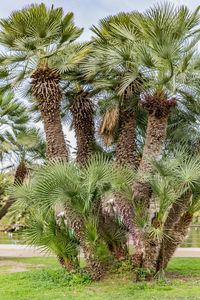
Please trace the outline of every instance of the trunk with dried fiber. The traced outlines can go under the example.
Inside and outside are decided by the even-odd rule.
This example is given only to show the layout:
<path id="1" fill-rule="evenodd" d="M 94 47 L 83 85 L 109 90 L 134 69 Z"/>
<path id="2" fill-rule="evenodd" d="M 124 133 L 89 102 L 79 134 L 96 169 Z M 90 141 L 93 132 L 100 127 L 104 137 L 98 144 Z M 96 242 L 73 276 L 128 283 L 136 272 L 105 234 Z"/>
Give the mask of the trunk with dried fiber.
<path id="1" fill-rule="evenodd" d="M 74 263 L 70 261 L 66 259 L 65 259 L 61 256 L 57 256 L 59 262 L 64 269 L 70 272 L 71 271 L 77 269 L 77 265 L 73 264 Z"/>
<path id="2" fill-rule="evenodd" d="M 188 229 L 193 219 L 193 215 L 189 212 L 185 212 L 176 223 L 175 223 L 173 228 L 168 237 L 163 242 L 163 251 L 162 260 L 159 260 L 157 266 L 157 271 L 166 269 L 167 266 L 174 253 L 177 248 L 183 241 L 188 231 Z"/>
<path id="3" fill-rule="evenodd" d="M 80 90 L 80 92 L 72 105 L 70 108 L 71 113 L 72 111 L 73 118 L 73 122 L 75 130 L 77 141 L 77 162 L 83 164 L 81 163 L 85 163 L 88 159 L 91 153 L 92 147 L 94 143 L 95 138 L 94 136 L 95 132 L 94 119 L 94 105 L 90 99 L 88 97 L 87 93 L 82 90 Z"/>
<path id="4" fill-rule="evenodd" d="M 71 209 L 65 208 L 66 215 L 66 219 L 68 217 L 70 221 L 71 226 L 74 231 L 76 238 L 79 240 L 81 248 L 83 249 L 84 256 L 86 261 L 86 265 L 85 269 L 91 276 L 93 280 L 97 281 L 101 279 L 105 272 L 106 268 L 106 266 L 100 261 L 96 258 L 93 250 L 86 236 L 86 230 L 85 225 L 82 219 Z"/>
<path id="5" fill-rule="evenodd" d="M 121 164 L 137 169 L 138 167 L 137 153 L 136 148 L 135 135 L 136 123 L 137 115 L 135 109 L 132 107 L 134 102 L 136 106 L 139 101 L 139 97 L 140 95 L 142 80 L 138 77 L 134 82 L 127 87 L 122 98 L 122 102 L 119 109 L 118 135 L 116 151 L 116 161 Z"/>
<path id="6" fill-rule="evenodd" d="M 148 122 L 146 134 L 146 138 L 142 158 L 138 170 L 138 172 L 141 174 L 147 175 L 153 172 L 153 167 L 149 161 L 147 157 L 158 158 L 162 148 L 163 142 L 165 141 L 167 128 L 167 123 L 168 117 L 170 113 L 170 108 L 177 105 L 177 103 L 175 99 L 168 100 L 167 95 L 162 91 L 160 92 L 155 92 L 153 96 L 146 96 L 145 100 L 142 104 L 148 112 Z M 143 207 L 144 218 L 147 214 L 150 206 L 151 190 L 149 183 L 143 178 L 135 181 L 133 186 L 133 190 L 134 198 L 136 203 L 139 207 Z M 150 269 L 154 268 L 154 264 L 156 263 L 155 259 L 157 259 L 159 251 L 159 242 L 153 237 L 151 238 L 147 238 L 144 244 L 144 253 L 143 268 Z"/>
<path id="7" fill-rule="evenodd" d="M 125 225 L 129 230 L 133 244 L 133 246 L 135 250 L 134 259 L 140 264 L 142 259 L 143 253 L 143 240 L 142 235 L 136 223 L 135 219 L 135 215 L 133 206 L 129 203 L 121 196 L 120 195 L 116 195 L 115 200 L 120 212 L 120 214 L 123 218 L 123 222 Z"/>
<path id="8" fill-rule="evenodd" d="M 156 264 L 159 250 L 159 241 L 156 237 L 152 238 L 148 237 L 145 237 L 145 244 L 144 242 L 145 248 L 145 252 L 144 259 L 142 267 L 146 270 L 148 269 L 152 271 L 153 272 Z M 153 273 L 150 273 L 147 279 L 149 279 L 152 277 Z"/>
<path id="9" fill-rule="evenodd" d="M 135 138 L 135 133 L 137 116 L 135 111 L 131 106 L 131 102 L 135 101 L 137 103 L 139 100 L 140 90 L 140 86 L 142 82 L 140 78 L 137 78 L 126 90 L 123 96 L 122 103 L 119 112 L 118 135 L 116 151 L 116 162 L 122 165 L 126 166 L 130 168 L 137 169 L 138 167 L 137 152 Z M 132 205 L 125 200 L 121 195 L 115 195 L 115 201 L 119 209 L 120 213 L 123 218 L 124 225 L 129 229 L 135 251 L 134 259 L 140 264 L 143 254 L 143 243 L 141 234 L 137 226 L 135 219 L 134 209 Z"/>
<path id="10" fill-rule="evenodd" d="M 14 184 L 19 184 L 20 186 L 23 182 L 27 174 L 27 170 L 26 166 L 24 162 L 21 162 L 17 168 L 15 174 L 14 180 Z M 9 199 L 3 207 L 0 212 L 0 220 L 6 215 L 9 209 L 15 202 L 15 200 L 13 199 Z"/>
<path id="11" fill-rule="evenodd" d="M 35 96 L 38 102 L 38 107 L 41 113 L 42 119 L 44 124 L 44 128 L 46 136 L 47 150 L 46 155 L 48 159 L 59 158 L 63 159 L 68 160 L 68 151 L 66 145 L 62 128 L 60 113 L 60 103 L 62 95 L 61 88 L 59 84 L 60 80 L 60 76 L 58 72 L 50 68 L 46 65 L 47 66 L 39 66 L 36 71 L 32 74 L 31 78 L 33 78 L 32 82 L 32 86 L 33 96 Z"/>
<path id="12" fill-rule="evenodd" d="M 120 108 L 119 113 L 118 137 L 117 141 L 116 152 L 116 161 L 121 164 L 137 169 L 138 165 L 137 155 L 136 148 L 135 138 L 136 118 L 136 113 Z"/>
<path id="13" fill-rule="evenodd" d="M 148 157 L 158 158 L 162 148 L 163 142 L 165 141 L 167 128 L 167 123 L 168 117 L 170 113 L 170 108 L 177 105 L 177 103 L 175 99 L 168 100 L 167 95 L 162 91 L 160 92 L 155 92 L 153 96 L 146 96 L 145 100 L 142 104 L 143 108 L 144 106 L 148 112 L 148 123 L 146 133 L 146 137 L 142 157 L 138 170 L 139 173 L 146 175 L 150 174 L 153 170 L 152 164 L 148 161 Z M 151 191 L 149 183 L 143 179 L 135 180 L 133 187 L 134 196 L 139 205 L 141 205 L 148 210 L 150 203 Z"/>
<path id="14" fill-rule="evenodd" d="M 191 195 L 191 193 L 187 192 L 185 193 L 173 203 L 170 209 L 163 227 L 163 231 L 164 235 L 169 236 L 170 236 L 172 229 L 173 231 L 173 226 L 180 218 L 183 212 L 184 212 Z M 166 242 L 164 241 L 162 241 L 159 247 L 159 254 L 157 260 L 157 261 L 154 266 L 157 269 L 159 269 L 162 263 L 163 259 L 163 255 L 165 255 L 166 251 L 168 251 L 166 247 Z"/>

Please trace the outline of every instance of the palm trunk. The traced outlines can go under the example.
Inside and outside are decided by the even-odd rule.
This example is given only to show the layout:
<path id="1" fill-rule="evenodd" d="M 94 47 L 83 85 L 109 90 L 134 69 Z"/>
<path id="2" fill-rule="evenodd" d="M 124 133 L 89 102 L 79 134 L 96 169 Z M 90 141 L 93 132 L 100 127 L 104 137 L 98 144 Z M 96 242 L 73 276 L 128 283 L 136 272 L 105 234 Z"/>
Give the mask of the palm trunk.
<path id="1" fill-rule="evenodd" d="M 41 113 L 42 119 L 44 124 L 44 128 L 46 136 L 47 150 L 46 155 L 48 159 L 59 158 L 63 158 L 68 160 L 68 153 L 66 145 L 62 128 L 60 113 L 60 103 L 62 95 L 61 89 L 59 85 L 60 78 L 59 74 L 55 71 L 46 66 L 47 67 L 40 67 L 35 71 L 31 77 L 33 78 L 32 83 L 33 96 L 35 96 L 38 102 L 38 107 Z"/>
<path id="2" fill-rule="evenodd" d="M 118 137 L 116 151 L 116 162 L 123 165 L 128 166 L 126 167 L 137 169 L 138 164 L 135 139 L 136 117 L 136 113 L 133 111 L 129 111 L 128 107 L 124 107 L 130 102 L 130 96 L 126 95 L 124 99 L 125 103 L 119 110 L 119 120 Z M 129 230 L 132 240 L 135 251 L 134 259 L 140 264 L 142 258 L 143 252 L 143 247 L 142 242 L 141 235 L 135 221 L 135 217 L 134 210 L 131 204 L 129 204 L 121 195 L 115 195 L 115 201 L 119 209 L 120 213 L 123 218 L 123 221 L 125 225 Z"/>
<path id="3" fill-rule="evenodd" d="M 77 269 L 77 265 L 76 265 L 71 261 L 65 259 L 61 256 L 57 256 L 58 260 L 61 265 L 65 270 L 70 272 L 71 271 Z"/>
<path id="4" fill-rule="evenodd" d="M 159 250 L 159 243 L 158 239 L 154 238 L 152 238 L 146 237 L 145 242 L 145 255 L 143 263 L 143 268 L 146 269 L 153 270 L 156 264 Z"/>
<path id="5" fill-rule="evenodd" d="M 70 209 L 66 208 L 66 217 L 68 217 L 75 234 L 80 243 L 80 245 L 83 250 L 84 255 L 86 262 L 86 270 L 91 276 L 93 280 L 100 280 L 103 275 L 105 271 L 105 265 L 95 257 L 94 252 L 88 241 L 87 237 L 86 236 L 86 230 L 85 225 L 83 219 L 82 219 L 74 213 L 72 209 Z"/>
<path id="6" fill-rule="evenodd" d="M 190 193 L 186 192 L 178 199 L 173 203 L 170 209 L 167 217 L 163 227 L 163 232 L 166 236 L 170 236 L 171 234 L 169 233 L 173 230 L 173 226 L 180 218 L 185 209 L 185 207 L 188 202 L 191 195 Z M 163 261 L 163 256 L 164 256 L 166 251 L 167 251 L 166 245 L 166 241 L 162 241 L 162 242 L 160 245 L 159 253 L 156 264 L 153 266 L 157 268 L 155 269 L 160 269 L 160 267 Z"/>
<path id="7" fill-rule="evenodd" d="M 167 266 L 174 253 L 177 248 L 183 241 L 188 231 L 188 229 L 192 221 L 193 217 L 193 215 L 188 212 L 185 212 L 180 218 L 178 222 L 176 222 L 171 233 L 170 232 L 169 238 L 165 239 L 163 243 L 163 253 L 162 260 L 159 261 L 157 267 L 157 272 L 161 269 L 165 270 Z"/>
<path id="8" fill-rule="evenodd" d="M 73 116 L 73 124 L 74 124 L 77 141 L 77 162 L 81 163 L 85 163 L 88 159 L 90 155 L 95 139 L 94 135 L 95 131 L 94 122 L 94 106 L 90 99 L 83 95 L 79 95 L 70 108 Z"/>
<path id="9" fill-rule="evenodd" d="M 154 114 L 149 115 L 145 143 L 143 151 L 142 159 L 139 166 L 138 171 L 141 174 L 147 175 L 153 172 L 153 168 L 152 164 L 148 161 L 148 157 L 158 158 L 164 141 L 166 137 L 167 123 L 168 116 L 164 116 L 161 118 L 157 118 Z M 149 183 L 144 179 L 136 180 L 133 186 L 134 198 L 137 198 L 138 204 L 143 206 L 147 209 L 149 207 L 150 203 L 151 191 Z"/>
<path id="10" fill-rule="evenodd" d="M 24 163 L 25 162 L 21 162 L 17 168 L 15 173 L 14 184 L 22 184 L 24 180 L 26 175 L 27 175 L 27 169 Z M 9 209 L 15 202 L 15 200 L 13 199 L 9 199 L 3 207 L 0 212 L 0 220 L 6 215 Z"/>
<path id="11" fill-rule="evenodd" d="M 130 112 L 127 110 L 123 111 L 125 110 L 120 109 L 119 114 L 119 120 L 118 137 L 116 151 L 116 161 L 119 163 L 136 169 L 138 165 L 136 147 L 135 139 L 136 117 L 136 113 L 134 112 Z"/>
<path id="12" fill-rule="evenodd" d="M 123 222 L 128 229 L 132 239 L 133 245 L 135 250 L 135 254 L 134 256 L 135 260 L 139 262 L 139 264 L 141 260 L 143 255 L 143 243 L 142 236 L 139 230 L 135 221 L 135 215 L 134 210 L 132 205 L 130 204 L 119 195 L 116 195 L 115 200 L 118 207 L 119 207 L 120 213 L 121 214 L 123 218 Z"/>
<path id="13" fill-rule="evenodd" d="M 159 157 L 162 147 L 163 143 L 166 138 L 167 126 L 167 122 L 171 107 L 177 105 L 175 98 L 168 101 L 167 96 L 163 91 L 160 92 L 155 92 L 153 96 L 147 96 L 143 102 L 143 106 L 147 109 L 148 113 L 148 123 L 146 133 L 146 138 L 142 158 L 138 170 L 139 173 L 145 176 L 151 174 L 154 169 L 148 158 L 152 158 L 156 159 Z M 143 207 L 144 218 L 147 214 L 150 206 L 151 190 L 149 182 L 143 178 L 142 179 L 136 180 L 133 186 L 133 190 L 135 202 L 139 207 Z M 159 252 L 159 242 L 153 238 L 147 237 L 145 242 L 144 259 L 143 264 L 144 268 L 150 269 L 154 268 Z"/>
<path id="14" fill-rule="evenodd" d="M 59 111 L 56 110 L 53 115 L 53 117 L 50 115 L 43 112 L 42 113 L 42 117 L 44 125 L 44 128 L 46 136 L 46 141 L 47 147 L 46 156 L 48 159 L 59 158 L 63 158 L 67 160 L 68 160 L 68 153 L 62 129 L 62 127 L 60 115 L 60 111 L 58 110 Z"/>

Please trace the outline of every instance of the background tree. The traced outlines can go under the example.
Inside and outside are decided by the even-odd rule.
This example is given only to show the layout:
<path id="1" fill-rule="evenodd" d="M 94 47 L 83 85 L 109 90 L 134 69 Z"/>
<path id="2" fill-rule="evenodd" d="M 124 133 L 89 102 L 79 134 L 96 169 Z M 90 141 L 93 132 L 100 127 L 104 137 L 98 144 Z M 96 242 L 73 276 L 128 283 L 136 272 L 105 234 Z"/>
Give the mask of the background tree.
<path id="1" fill-rule="evenodd" d="M 11 170 L 15 169 L 14 182 L 15 185 L 22 184 L 29 171 L 33 166 L 31 168 L 31 164 L 41 163 L 45 159 L 45 155 L 46 145 L 41 134 L 38 130 L 33 128 L 31 129 L 25 127 L 21 127 L 19 132 L 13 129 L 12 133 L 8 131 L 5 132 L 3 141 L 1 145 L 1 155 L 3 160 L 9 161 L 9 163 L 6 167 L 6 169 L 11 169 Z M 0 220 L 6 215 L 9 209 L 14 203 L 16 199 L 8 199 L 5 204 L 2 208 L 0 212 Z"/>

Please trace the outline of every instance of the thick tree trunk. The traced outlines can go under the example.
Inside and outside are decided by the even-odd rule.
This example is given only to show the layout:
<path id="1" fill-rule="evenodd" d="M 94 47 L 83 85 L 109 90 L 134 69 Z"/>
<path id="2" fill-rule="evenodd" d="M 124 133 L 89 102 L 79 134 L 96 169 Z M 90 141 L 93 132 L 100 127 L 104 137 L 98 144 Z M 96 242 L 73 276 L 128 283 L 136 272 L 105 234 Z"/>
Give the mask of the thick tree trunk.
<path id="1" fill-rule="evenodd" d="M 44 124 L 44 128 L 46 136 L 47 150 L 46 155 L 48 159 L 59 158 L 68 160 L 68 151 L 66 145 L 62 128 L 60 113 L 60 103 L 62 95 L 61 89 L 59 85 L 60 80 L 60 76 L 56 70 L 50 69 L 47 64 L 46 66 L 39 66 L 36 71 L 32 75 L 32 86 L 33 96 L 35 96 L 38 102 L 38 107 L 41 113 L 42 119 Z"/>
<path id="2" fill-rule="evenodd" d="M 55 110 L 53 116 L 45 113 L 46 112 L 42 112 L 42 119 L 44 124 L 44 128 L 46 136 L 46 146 L 47 144 L 46 156 L 48 159 L 59 158 L 63 158 L 67 160 L 68 160 L 68 153 L 66 145 L 62 128 L 61 119 L 59 110 Z"/>
<path id="3" fill-rule="evenodd" d="M 68 260 L 66 260 L 62 257 L 61 256 L 57 256 L 58 260 L 61 265 L 65 270 L 70 272 L 71 271 L 77 269 L 77 265 L 76 265 L 72 262 Z"/>
<path id="4" fill-rule="evenodd" d="M 143 152 L 142 159 L 139 166 L 138 171 L 144 178 L 135 181 L 133 186 L 133 190 L 134 198 L 136 205 L 143 208 L 144 217 L 147 217 L 148 211 L 150 207 L 151 191 L 149 182 L 144 177 L 152 173 L 154 169 L 148 158 L 152 158 L 156 159 L 159 157 L 162 147 L 164 141 L 165 141 L 167 129 L 167 122 L 171 107 L 178 105 L 175 99 L 168 100 L 167 95 L 162 91 L 156 91 L 153 96 L 146 96 L 145 101 L 141 104 L 148 110 L 148 122 L 146 134 L 146 138 L 144 147 Z M 152 237 L 148 236 L 146 240 L 144 235 L 145 243 L 145 251 L 143 264 L 144 268 L 149 269 L 153 269 L 156 263 L 157 258 L 159 253 L 159 242 Z"/>
<path id="5" fill-rule="evenodd" d="M 188 212 L 185 212 L 175 224 L 168 238 L 164 240 L 163 245 L 163 253 L 162 260 L 159 260 L 157 266 L 157 272 L 161 269 L 166 269 L 167 266 L 174 253 L 177 248 L 183 241 L 188 231 L 188 229 L 192 221 L 193 217 L 193 215 Z"/>
<path id="6" fill-rule="evenodd" d="M 105 269 L 105 265 L 95 257 L 94 252 L 87 238 L 85 225 L 83 220 L 78 216 L 70 209 L 66 208 L 66 217 L 68 217 L 75 234 L 80 243 L 80 245 L 83 250 L 84 255 L 86 262 L 86 270 L 91 276 L 93 280 L 100 280 L 103 275 L 104 275 Z"/>
<path id="7" fill-rule="evenodd" d="M 167 122 L 168 116 L 164 116 L 158 119 L 154 114 L 149 114 L 145 143 L 143 151 L 142 159 L 139 166 L 138 171 L 140 174 L 147 175 L 153 172 L 153 166 L 149 161 L 147 157 L 158 158 L 164 141 L 165 141 L 167 128 Z M 139 179 L 135 181 L 133 187 L 134 197 L 140 206 L 141 204 L 145 209 L 149 208 L 150 203 L 151 191 L 149 183 L 144 179 Z"/>
<path id="8" fill-rule="evenodd" d="M 17 168 L 15 174 L 14 180 L 14 184 L 22 184 L 24 180 L 26 175 L 27 175 L 27 169 L 24 163 L 25 162 L 21 162 Z M 9 209 L 15 202 L 15 200 L 13 199 L 9 199 L 3 207 L 0 212 L 0 220 L 6 215 Z"/>
<path id="9" fill-rule="evenodd" d="M 145 254 L 143 264 L 143 268 L 146 269 L 153 270 L 155 267 L 157 260 L 159 249 L 159 242 L 156 238 L 152 238 L 146 237 L 145 242 Z"/>
<path id="10" fill-rule="evenodd" d="M 80 94 L 74 102 L 70 109 L 72 113 L 73 117 L 73 122 L 75 130 L 77 141 L 77 162 L 81 163 L 85 163 L 88 159 L 91 153 L 92 147 L 94 143 L 95 139 L 94 135 L 95 131 L 94 120 L 94 106 L 91 100 L 87 98 L 87 97 L 83 95 L 82 97 Z"/>
<path id="11" fill-rule="evenodd" d="M 143 243 L 142 236 L 137 226 L 135 219 L 135 215 L 134 210 L 132 205 L 127 202 L 124 198 L 119 195 L 116 195 L 115 200 L 118 207 L 119 207 L 120 213 L 123 218 L 123 222 L 128 229 L 132 239 L 135 252 L 134 258 L 139 262 L 141 261 L 143 254 Z"/>
<path id="12" fill-rule="evenodd" d="M 180 218 L 185 209 L 186 206 L 190 198 L 191 194 L 192 193 L 186 192 L 178 199 L 173 203 L 170 209 L 163 227 L 163 233 L 167 236 L 169 236 L 171 231 L 173 230 L 173 226 Z M 159 247 L 159 254 L 157 258 L 157 261 L 154 266 L 157 269 L 159 269 L 161 264 L 163 260 L 163 256 L 167 250 L 166 248 L 165 241 L 162 241 Z"/>
<path id="13" fill-rule="evenodd" d="M 119 115 L 119 120 L 118 137 L 116 151 L 116 161 L 119 163 L 136 169 L 138 166 L 135 138 L 136 118 L 136 114 L 135 112 L 131 112 L 127 110 L 125 111 L 121 109 L 120 108 Z"/>
<path id="14" fill-rule="evenodd" d="M 173 203 L 170 209 L 165 222 L 164 224 L 164 228 L 163 228 L 166 233 L 170 230 L 172 229 L 173 225 L 177 222 L 184 211 L 190 198 L 191 194 L 190 192 L 187 192 L 185 193 Z"/>
<path id="15" fill-rule="evenodd" d="M 136 112 L 127 110 L 123 107 L 119 110 L 119 120 L 118 137 L 116 151 L 116 162 L 127 167 L 137 169 L 138 164 L 135 139 L 136 117 Z M 123 218 L 123 221 L 125 225 L 129 230 L 132 240 L 135 251 L 134 259 L 137 260 L 139 264 L 142 258 L 143 252 L 143 247 L 142 242 L 141 235 L 135 221 L 135 215 L 134 210 L 132 205 L 126 201 L 123 197 L 119 195 L 115 195 L 115 201 L 119 209 L 120 213 Z"/>

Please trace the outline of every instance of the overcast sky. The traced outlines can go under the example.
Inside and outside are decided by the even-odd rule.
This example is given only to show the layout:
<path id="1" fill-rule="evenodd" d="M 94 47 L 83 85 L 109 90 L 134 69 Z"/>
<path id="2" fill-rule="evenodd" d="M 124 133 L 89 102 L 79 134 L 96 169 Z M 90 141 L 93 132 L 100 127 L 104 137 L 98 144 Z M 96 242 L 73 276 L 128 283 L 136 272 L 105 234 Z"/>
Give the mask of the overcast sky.
<path id="1" fill-rule="evenodd" d="M 73 12 L 75 19 L 75 24 L 80 27 L 84 27 L 85 29 L 80 40 L 84 41 L 89 40 L 91 36 L 91 32 L 89 28 L 93 25 L 98 24 L 98 20 L 107 16 L 110 15 L 116 14 L 120 12 L 129 12 L 135 10 L 144 11 L 158 2 L 162 3 L 164 0 L 159 1 L 155 0 L 53 0 L 45 0 L 41 1 L 37 0 L 0 0 L 0 18 L 4 18 L 8 17 L 11 12 L 15 10 L 18 10 L 32 3 L 39 3 L 43 2 L 48 6 L 54 5 L 54 7 L 63 7 L 65 12 Z M 188 6 L 192 10 L 196 9 L 200 4 L 199 0 L 168 0 L 177 5 L 183 4 Z M 64 131 L 68 140 L 70 141 L 73 148 L 76 144 L 73 131 L 69 132 L 68 128 L 64 125 Z"/>
<path id="2" fill-rule="evenodd" d="M 135 10 L 143 11 L 158 2 L 164 2 L 164 0 L 159 1 L 155 0 L 53 0 L 55 1 L 49 0 L 40 1 L 36 0 L 1 0 L 0 9 L 0 17 L 6 18 L 13 10 L 17 10 L 32 3 L 40 3 L 42 2 L 49 6 L 53 4 L 56 7 L 63 7 L 65 12 L 74 12 L 76 26 L 77 25 L 85 28 L 84 32 L 82 36 L 82 40 L 88 40 L 91 35 L 89 28 L 93 25 L 97 24 L 99 19 L 103 18 L 109 15 L 115 14 L 123 11 L 128 12 Z M 187 5 L 190 9 L 194 10 L 200 4 L 199 0 L 172 0 L 168 1 L 178 5 L 182 4 Z"/>

